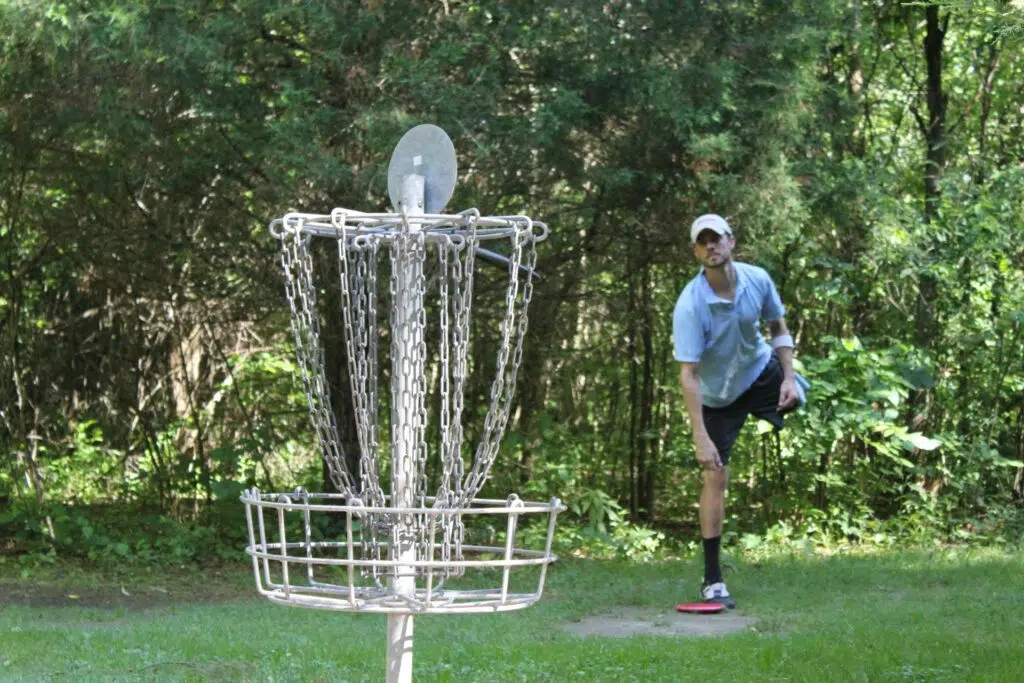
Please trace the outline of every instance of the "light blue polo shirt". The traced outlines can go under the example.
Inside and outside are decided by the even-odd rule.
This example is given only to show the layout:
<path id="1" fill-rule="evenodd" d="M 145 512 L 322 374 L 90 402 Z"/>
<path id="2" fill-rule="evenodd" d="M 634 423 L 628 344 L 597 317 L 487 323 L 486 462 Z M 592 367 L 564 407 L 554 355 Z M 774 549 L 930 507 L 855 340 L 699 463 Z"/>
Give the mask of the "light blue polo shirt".
<path id="1" fill-rule="evenodd" d="M 702 271 L 685 286 L 676 303 L 673 315 L 674 358 L 680 362 L 699 363 L 703 405 L 718 407 L 729 405 L 751 386 L 770 361 L 772 350 L 761 333 L 761 320 L 772 321 L 784 318 L 784 308 L 772 279 L 763 268 L 734 261 L 736 280 L 735 302 L 720 298 L 714 293 Z"/>

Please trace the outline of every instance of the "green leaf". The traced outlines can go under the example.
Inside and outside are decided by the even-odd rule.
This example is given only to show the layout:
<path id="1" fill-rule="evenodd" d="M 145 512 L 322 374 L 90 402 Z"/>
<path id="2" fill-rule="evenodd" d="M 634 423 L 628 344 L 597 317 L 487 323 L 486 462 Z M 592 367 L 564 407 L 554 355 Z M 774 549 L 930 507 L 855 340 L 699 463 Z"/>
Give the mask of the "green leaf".
<path id="1" fill-rule="evenodd" d="M 916 448 L 927 451 L 934 450 L 943 444 L 941 441 L 927 437 L 920 433 L 914 432 L 916 433 L 909 433 L 901 437 Z"/>
<path id="2" fill-rule="evenodd" d="M 886 453 L 887 456 L 894 462 L 904 467 L 910 468 L 914 467 L 914 463 L 907 459 L 897 455 L 894 453 Z"/>
<path id="3" fill-rule="evenodd" d="M 844 338 L 841 343 L 844 349 L 848 351 L 855 351 L 863 349 L 861 342 L 858 338 L 854 337 L 855 338 Z"/>

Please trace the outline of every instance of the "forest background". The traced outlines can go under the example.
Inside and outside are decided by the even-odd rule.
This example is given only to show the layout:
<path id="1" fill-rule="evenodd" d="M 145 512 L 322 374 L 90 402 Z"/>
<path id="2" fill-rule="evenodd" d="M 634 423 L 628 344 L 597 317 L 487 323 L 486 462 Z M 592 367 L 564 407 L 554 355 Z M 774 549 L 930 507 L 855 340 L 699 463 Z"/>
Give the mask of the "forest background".
<path id="1" fill-rule="evenodd" d="M 173 2 L 1 0 L 0 10 L 0 421 L 0 559 L 30 566 L 62 557 L 181 562 L 238 557 L 244 533 L 241 490 L 327 489 L 296 370 L 277 244 L 266 224 L 287 211 L 388 210 L 386 171 L 391 149 L 408 128 L 428 121 L 444 128 L 455 142 L 461 171 L 450 209 L 534 216 L 553 228 L 543 246 L 512 418 L 485 494 L 567 501 L 559 544 L 590 556 L 649 557 L 686 548 L 696 540 L 698 476 L 671 348 L 671 310 L 681 288 L 697 271 L 686 233 L 692 217 L 710 210 L 730 217 L 742 259 L 765 267 L 777 282 L 797 344 L 799 368 L 813 384 L 808 407 L 779 435 L 748 424 L 735 451 L 726 542 L 744 548 L 783 544 L 1020 543 L 1024 526 L 1024 5 L 1018 1 L 899 2 L 894 0 L 366 1 L 177 0 Z M 470 354 L 481 379 L 467 386 L 464 422 L 469 440 L 480 433 L 498 324 L 483 305 L 474 312 Z M 327 315 L 327 364 L 346 451 L 355 453 L 339 319 Z M 502 273 L 481 270 L 480 297 L 496 294 Z"/>

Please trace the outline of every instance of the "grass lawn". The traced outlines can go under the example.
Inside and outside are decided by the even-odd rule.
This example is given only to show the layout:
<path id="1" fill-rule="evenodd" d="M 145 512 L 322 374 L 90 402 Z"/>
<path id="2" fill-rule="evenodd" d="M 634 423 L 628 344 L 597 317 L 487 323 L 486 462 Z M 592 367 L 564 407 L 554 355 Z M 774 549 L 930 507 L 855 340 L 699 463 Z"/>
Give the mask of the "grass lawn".
<path id="1" fill-rule="evenodd" d="M 652 622 L 695 594 L 700 571 L 697 560 L 639 564 L 562 560 L 553 568 L 543 600 L 527 610 L 497 615 L 422 616 L 415 619 L 415 681 L 949 681 L 1024 681 L 1024 557 L 1009 551 L 943 550 L 824 557 L 782 556 L 761 560 L 733 559 L 736 570 L 726 576 L 743 614 L 757 621 L 744 631 L 721 637 L 693 639 L 647 635 L 624 638 L 573 635 L 564 627 L 592 615 L 650 611 Z M 18 580 L 12 564 L 0 565 L 0 681 L 383 681 L 385 616 L 342 614 L 277 606 L 256 597 L 245 561 L 218 571 L 137 571 L 120 578 L 74 568 Z"/>

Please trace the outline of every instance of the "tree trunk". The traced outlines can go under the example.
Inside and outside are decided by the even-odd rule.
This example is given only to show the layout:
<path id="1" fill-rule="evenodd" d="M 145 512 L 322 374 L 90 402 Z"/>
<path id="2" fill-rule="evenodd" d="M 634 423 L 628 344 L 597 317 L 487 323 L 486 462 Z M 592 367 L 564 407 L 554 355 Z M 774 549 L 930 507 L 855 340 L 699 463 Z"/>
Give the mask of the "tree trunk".
<path id="1" fill-rule="evenodd" d="M 927 229 L 937 218 L 941 193 L 939 178 L 945 166 L 945 127 L 946 97 L 943 90 L 942 78 L 945 26 L 940 26 L 939 7 L 933 4 L 925 7 L 926 33 L 923 43 L 927 74 L 926 99 L 929 116 L 922 126 L 926 144 L 926 161 L 924 169 L 924 219 Z M 931 271 L 927 262 L 931 257 L 930 253 L 938 245 L 928 238 L 925 245 L 927 261 L 921 274 L 916 308 L 915 339 L 917 346 L 927 352 L 932 349 L 936 331 L 935 309 L 938 286 L 937 278 Z M 928 396 L 926 389 L 913 392 L 910 402 L 911 429 L 922 429 L 928 420 L 927 410 Z"/>
<path id="2" fill-rule="evenodd" d="M 360 452 L 349 372 L 345 333 L 341 310 L 341 293 L 338 286 L 340 273 L 336 244 L 327 240 L 316 240 L 315 245 L 318 249 L 314 256 L 321 266 L 316 269 L 322 276 L 321 284 L 326 294 L 320 300 L 322 321 L 321 339 L 324 349 L 324 369 L 330 392 L 330 400 L 338 431 L 339 447 L 354 490 L 360 491 Z M 321 465 L 324 492 L 336 492 L 325 461 Z"/>
<path id="3" fill-rule="evenodd" d="M 541 443 L 541 435 L 533 433 L 537 429 L 536 418 L 545 402 L 549 378 L 544 371 L 545 362 L 550 346 L 554 341 L 551 336 L 557 329 L 573 329 L 567 326 L 563 328 L 557 325 L 557 302 L 550 299 L 538 298 L 535 293 L 532 306 L 531 321 L 537 320 L 542 323 L 544 332 L 543 336 L 535 334 L 527 336 L 525 344 L 522 368 L 518 376 L 521 383 L 519 390 L 520 399 L 519 428 L 522 437 L 519 464 L 519 483 L 524 486 L 532 480 L 534 471 L 536 453 Z"/>
<path id="4" fill-rule="evenodd" d="M 635 314 L 636 310 L 636 284 L 634 278 L 630 278 L 628 288 L 628 319 L 626 331 L 628 340 L 627 345 L 627 360 L 629 368 L 629 433 L 628 448 L 629 458 L 628 463 L 629 485 L 629 509 L 631 518 L 635 519 L 638 511 L 639 503 L 639 487 L 638 472 L 642 467 L 637 460 L 639 455 L 637 446 L 639 427 L 639 415 L 638 404 L 640 399 L 638 371 L 635 360 L 637 351 L 636 337 L 638 333 Z"/>
<path id="5" fill-rule="evenodd" d="M 653 522 L 655 499 L 656 458 L 653 417 L 655 385 L 654 368 L 654 352 L 652 324 L 650 266 L 646 264 L 641 271 L 641 318 L 643 353 L 643 373 L 641 394 L 640 419 L 641 427 L 639 445 L 642 456 L 641 461 L 644 465 L 642 480 L 643 494 L 640 505 L 644 512 L 644 518 L 648 523 Z"/>

